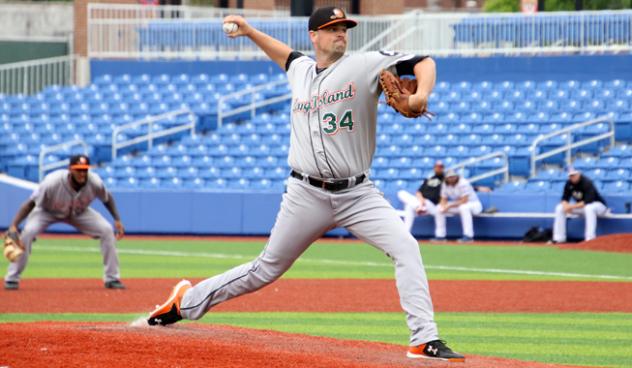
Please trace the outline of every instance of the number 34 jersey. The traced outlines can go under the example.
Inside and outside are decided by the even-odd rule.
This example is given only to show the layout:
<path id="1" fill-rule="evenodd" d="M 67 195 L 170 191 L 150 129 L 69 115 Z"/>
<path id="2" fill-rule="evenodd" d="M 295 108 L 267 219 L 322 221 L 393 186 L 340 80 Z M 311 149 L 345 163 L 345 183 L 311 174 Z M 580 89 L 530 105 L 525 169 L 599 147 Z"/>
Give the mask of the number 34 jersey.
<path id="1" fill-rule="evenodd" d="M 395 73 L 395 65 L 414 56 L 387 52 L 369 52 L 344 56 L 325 69 L 317 73 L 315 61 L 307 56 L 302 56 L 292 61 L 287 72 L 292 95 L 291 118 L 291 132 L 288 162 L 292 169 L 318 178 L 345 178 L 358 175 L 369 170 L 376 145 L 376 126 L 377 104 L 381 89 L 379 85 L 379 75 L 383 68 Z"/>

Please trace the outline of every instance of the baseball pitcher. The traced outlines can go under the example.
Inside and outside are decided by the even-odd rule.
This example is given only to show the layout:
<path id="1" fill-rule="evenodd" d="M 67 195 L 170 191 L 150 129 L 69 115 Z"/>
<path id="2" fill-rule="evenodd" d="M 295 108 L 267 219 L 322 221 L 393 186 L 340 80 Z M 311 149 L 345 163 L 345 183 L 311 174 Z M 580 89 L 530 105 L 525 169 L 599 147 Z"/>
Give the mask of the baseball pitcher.
<path id="1" fill-rule="evenodd" d="M 9 228 L 8 234 L 18 234 L 20 242 L 25 251 L 10 264 L 4 280 L 4 287 L 8 290 L 18 290 L 20 277 L 26 266 L 34 239 L 50 225 L 59 222 L 69 223 L 83 233 L 100 239 L 104 268 L 104 284 L 106 288 L 115 289 L 125 289 L 120 280 L 119 263 L 116 248 L 116 239 L 120 239 L 124 235 L 124 231 L 113 196 L 109 192 L 98 175 L 89 172 L 90 164 L 89 158 L 84 155 L 71 156 L 69 169 L 58 170 L 49 174 L 45 177 L 31 196 L 20 208 Z M 113 217 L 116 230 L 116 235 L 110 224 L 97 212 L 89 207 L 94 198 L 99 198 Z M 25 218 L 26 220 L 23 231 L 19 234 L 18 227 Z"/>
<path id="2" fill-rule="evenodd" d="M 309 19 L 309 35 L 316 54 L 315 60 L 291 49 L 285 44 L 254 28 L 240 16 L 227 16 L 223 22 L 237 24 L 230 37 L 244 36 L 249 38 L 286 72 L 292 92 L 290 148 L 288 162 L 292 170 L 276 221 L 266 246 L 256 259 L 192 286 L 186 279 L 177 284 L 166 302 L 149 314 L 148 323 L 166 325 L 184 318 L 194 320 L 199 319 L 216 305 L 230 299 L 259 289 L 278 279 L 311 244 L 333 227 L 342 226 L 359 238 L 384 252 L 393 261 L 398 292 L 411 334 L 408 357 L 463 361 L 465 357 L 452 351 L 439 337 L 426 275 L 417 243 L 395 211 L 369 179 L 368 175 L 376 145 L 376 114 L 379 94 L 388 86 L 387 101 L 406 116 L 419 116 L 426 113 L 427 100 L 435 82 L 435 63 L 430 57 L 384 52 L 370 52 L 346 55 L 347 30 L 356 26 L 357 22 L 348 18 L 340 8 L 326 7 L 315 11 Z M 415 75 L 415 86 L 400 84 L 394 75 Z"/>

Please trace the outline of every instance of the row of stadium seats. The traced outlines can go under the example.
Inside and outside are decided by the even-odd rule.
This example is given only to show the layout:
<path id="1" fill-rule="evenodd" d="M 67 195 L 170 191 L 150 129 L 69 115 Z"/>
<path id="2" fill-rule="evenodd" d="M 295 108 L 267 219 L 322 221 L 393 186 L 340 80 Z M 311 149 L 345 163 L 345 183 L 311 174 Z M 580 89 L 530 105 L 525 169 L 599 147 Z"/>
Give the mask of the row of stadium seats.
<path id="1" fill-rule="evenodd" d="M 566 81 L 482 82 L 438 83 L 431 108 L 439 113 L 434 121 L 404 119 L 382 102 L 378 106 L 377 146 L 372 175 L 377 180 L 383 180 L 388 189 L 398 181 L 418 181 L 432 166 L 433 160 L 442 159 L 450 165 L 471 157 L 501 150 L 509 155 L 511 174 L 529 176 L 529 145 L 539 136 L 607 112 L 615 119 L 620 131 L 632 130 L 632 107 L 627 92 L 632 93 L 632 81 L 617 80 L 597 81 Z M 34 96 L 0 96 L 0 133 L 6 137 L 0 144 L 0 166 L 19 176 L 35 179 L 38 154 L 44 145 L 53 145 L 73 139 L 84 139 L 95 149 L 110 150 L 113 129 L 118 125 L 178 107 L 167 102 L 130 101 L 145 88 L 152 89 L 152 95 L 178 95 L 186 100 L 200 91 L 216 91 L 225 84 L 243 85 L 282 80 L 282 75 L 203 75 L 194 76 L 180 75 L 101 76 L 87 88 L 65 87 L 50 88 Z M 99 172 L 114 184 L 126 186 L 150 184 L 156 186 L 212 185 L 222 178 L 226 185 L 262 185 L 259 181 L 268 180 L 273 186 L 287 177 L 286 159 L 289 141 L 289 103 L 272 106 L 272 111 L 226 123 L 215 131 L 191 137 L 187 133 L 171 138 L 174 144 L 156 144 L 153 149 L 135 157 L 124 155 Z M 605 170 L 632 168 L 631 149 L 621 146 L 604 154 L 601 159 L 579 159 L 576 165 L 586 170 L 593 168 Z M 609 131 L 608 123 L 604 123 L 581 130 L 574 139 L 590 137 Z M 626 172 L 599 176 L 600 182 L 610 184 L 628 180 Z M 156 123 L 158 130 L 187 122 L 187 116 Z M 146 129 L 136 129 L 116 137 L 117 141 L 133 138 L 147 133 Z M 605 143 L 599 142 L 574 152 L 601 153 Z M 551 149 L 566 143 L 566 136 L 546 141 L 543 147 Z M 500 166 L 500 159 L 470 169 L 472 176 L 486 168 Z M 277 95 L 287 93 L 287 84 L 267 92 Z M 206 105 L 205 115 L 217 107 L 213 103 L 199 102 L 196 106 Z M 552 99 L 532 100 L 530 96 L 540 92 Z M 564 158 L 560 155 L 544 162 L 561 164 Z M 488 96 L 496 93 L 504 99 L 490 102 Z M 573 110 L 570 104 L 579 100 L 579 108 L 593 111 Z M 537 181 L 556 182 L 556 178 L 536 177 Z M 47 162 L 63 156 L 63 152 L 46 158 Z M 570 110 L 554 113 L 553 107 Z M 245 103 L 238 100 L 233 107 Z M 528 94 L 530 99 L 518 99 Z M 117 97 L 114 102 L 105 100 Z"/>
<path id="2" fill-rule="evenodd" d="M 544 17 L 513 17 L 509 16 L 485 17 L 468 17 L 453 25 L 454 33 L 454 41 L 459 48 L 468 47 L 482 48 L 486 45 L 493 45 L 497 47 L 530 47 L 559 45 L 566 46 L 624 44 L 629 40 L 632 28 L 632 16 L 628 13 L 620 14 L 588 14 L 580 18 L 553 15 Z"/>

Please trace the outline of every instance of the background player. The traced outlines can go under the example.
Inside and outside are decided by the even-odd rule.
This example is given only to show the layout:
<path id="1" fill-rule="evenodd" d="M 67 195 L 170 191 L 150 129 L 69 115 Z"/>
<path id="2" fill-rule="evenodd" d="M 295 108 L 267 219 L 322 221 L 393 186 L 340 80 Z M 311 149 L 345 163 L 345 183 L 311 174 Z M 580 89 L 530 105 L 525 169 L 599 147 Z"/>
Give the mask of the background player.
<path id="1" fill-rule="evenodd" d="M 20 276 L 26 267 L 34 239 L 50 225 L 59 222 L 69 223 L 83 233 L 100 239 L 103 258 L 105 287 L 115 289 L 125 289 L 120 280 L 119 263 L 115 246 L 116 240 L 122 238 L 124 231 L 113 196 L 109 193 L 98 175 L 89 172 L 90 164 L 89 158 L 84 155 L 75 155 L 70 158 L 69 169 L 56 170 L 45 177 L 31 196 L 20 208 L 12 222 L 9 231 L 17 232 L 20 223 L 26 219 L 20 239 L 26 251 L 16 262 L 10 263 L 4 281 L 5 290 L 18 290 Z M 111 226 L 98 212 L 89 207 L 94 198 L 99 198 L 113 217 L 116 230 L 116 237 Z"/>
<path id="2" fill-rule="evenodd" d="M 434 172 L 432 176 L 424 179 L 421 185 L 414 196 L 407 191 L 401 189 L 398 193 L 398 197 L 404 204 L 403 217 L 405 226 L 411 231 L 413 226 L 415 216 L 428 214 L 434 216 L 436 212 L 440 199 L 441 186 L 444 179 L 444 165 L 442 161 L 437 161 L 434 165 Z M 437 236 L 435 229 L 435 236 Z"/>
<path id="3" fill-rule="evenodd" d="M 240 16 L 227 16 L 224 23 L 236 23 L 239 27 L 231 36 L 247 36 L 287 73 L 292 93 L 291 135 L 288 161 L 292 170 L 276 221 L 264 250 L 255 260 L 203 281 L 194 287 L 185 279 L 177 284 L 168 300 L 151 313 L 147 323 L 152 325 L 173 323 L 183 318 L 195 320 L 200 318 L 215 305 L 243 294 L 255 291 L 279 278 L 312 243 L 333 227 L 342 226 L 361 239 L 381 250 L 392 259 L 395 266 L 397 287 L 411 334 L 408 356 L 414 358 L 429 358 L 463 361 L 463 356 L 452 351 L 439 338 L 426 276 L 417 242 L 407 230 L 400 218 L 367 176 L 375 149 L 377 103 L 380 92 L 378 78 L 381 71 L 387 67 L 398 74 L 415 74 L 418 85 L 417 92 L 409 97 L 409 107 L 414 111 L 423 112 L 435 81 L 435 64 L 431 58 L 387 52 L 374 52 L 346 55 L 347 31 L 358 23 L 347 18 L 340 8 L 328 7 L 316 10 L 309 19 L 309 35 L 315 50 L 316 61 L 292 50 L 285 44 L 255 29 Z"/>
<path id="4" fill-rule="evenodd" d="M 578 170 L 570 168 L 568 175 L 569 177 L 564 187 L 562 199 L 561 203 L 556 206 L 553 233 L 553 242 L 560 243 L 566 242 L 566 225 L 567 215 L 572 214 L 585 216 L 585 241 L 591 240 L 596 237 L 597 217 L 605 215 L 608 210 L 606 202 L 595 187 L 592 181 L 584 175 Z M 572 199 L 576 203 L 570 203 Z"/>
<path id="5" fill-rule="evenodd" d="M 446 214 L 460 214 L 463 231 L 463 236 L 458 242 L 472 242 L 474 237 L 473 220 L 473 215 L 478 214 L 482 212 L 482 205 L 474 189 L 467 179 L 463 178 L 453 170 L 448 170 L 445 176 L 445 180 L 441 189 L 441 199 L 438 210 L 435 213 L 436 235 L 436 240 L 441 241 L 445 240 L 446 234 Z"/>

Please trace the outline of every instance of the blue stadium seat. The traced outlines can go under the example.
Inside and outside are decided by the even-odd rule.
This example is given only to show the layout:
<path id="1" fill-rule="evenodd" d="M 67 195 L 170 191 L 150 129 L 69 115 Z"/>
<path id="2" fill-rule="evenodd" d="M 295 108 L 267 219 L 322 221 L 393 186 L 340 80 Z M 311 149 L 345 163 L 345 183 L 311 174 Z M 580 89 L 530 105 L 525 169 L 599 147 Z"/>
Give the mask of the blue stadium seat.
<path id="1" fill-rule="evenodd" d="M 525 186 L 523 190 L 526 192 L 548 192 L 551 188 L 550 183 L 547 181 L 541 180 L 538 180 L 534 181 L 529 181 Z"/>
<path id="2" fill-rule="evenodd" d="M 610 194 L 618 194 L 629 193 L 631 190 L 630 183 L 626 181 L 620 180 L 618 181 L 610 182 L 604 184 L 603 189 L 604 192 Z"/>
<path id="3" fill-rule="evenodd" d="M 505 193 L 515 193 L 524 191 L 525 185 L 525 183 L 516 181 L 512 181 L 505 184 L 496 189 L 496 192 Z"/>

